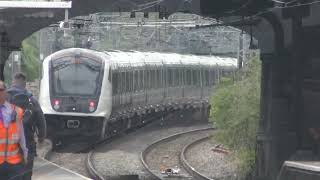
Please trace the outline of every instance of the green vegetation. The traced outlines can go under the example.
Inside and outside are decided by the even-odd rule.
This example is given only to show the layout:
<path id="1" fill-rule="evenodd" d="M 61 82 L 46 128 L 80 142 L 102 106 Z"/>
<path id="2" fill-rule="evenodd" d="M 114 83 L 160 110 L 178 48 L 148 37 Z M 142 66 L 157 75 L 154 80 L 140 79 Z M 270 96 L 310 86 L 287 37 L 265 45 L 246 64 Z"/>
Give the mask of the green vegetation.
<path id="1" fill-rule="evenodd" d="M 26 73 L 28 82 L 29 81 L 32 81 L 37 78 L 39 77 L 39 65 L 40 67 L 39 60 L 39 34 L 37 33 L 35 33 L 33 34 L 22 42 L 22 52 L 21 50 L 22 58 L 22 72 Z"/>
<path id="2" fill-rule="evenodd" d="M 40 67 L 39 60 L 39 42 L 38 44 L 39 39 L 39 35 L 38 33 L 34 33 L 22 42 L 21 56 L 21 71 L 25 73 L 27 76 L 27 80 L 29 81 L 33 81 L 39 77 L 39 65 Z M 5 80 L 6 84 L 11 84 L 12 72 L 12 67 L 10 59 L 6 63 L 4 71 Z"/>
<path id="3" fill-rule="evenodd" d="M 261 68 L 261 64 L 259 59 L 255 57 L 249 60 L 244 68 L 238 74 L 239 80 L 235 81 L 231 78 L 226 77 L 222 79 L 220 84 L 216 88 L 213 96 L 211 100 L 212 104 L 211 115 L 213 121 L 217 129 L 219 129 L 216 137 L 219 142 L 230 148 L 233 152 L 234 162 L 237 164 L 240 176 L 243 177 L 247 176 L 252 171 L 255 166 L 255 151 L 256 135 L 260 111 L 260 90 Z"/>

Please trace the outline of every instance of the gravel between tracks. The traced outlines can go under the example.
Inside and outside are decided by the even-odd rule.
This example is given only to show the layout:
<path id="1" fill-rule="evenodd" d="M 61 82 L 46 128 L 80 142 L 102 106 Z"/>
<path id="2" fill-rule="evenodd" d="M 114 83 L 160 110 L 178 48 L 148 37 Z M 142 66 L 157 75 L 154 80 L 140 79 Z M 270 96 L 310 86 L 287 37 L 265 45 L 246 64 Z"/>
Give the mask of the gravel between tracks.
<path id="1" fill-rule="evenodd" d="M 93 153 L 92 159 L 94 166 L 99 173 L 105 176 L 106 179 L 118 179 L 122 176 L 134 175 L 138 175 L 140 179 L 152 179 L 148 172 L 144 168 L 140 160 L 140 154 L 147 146 L 155 141 L 160 139 L 177 133 L 191 130 L 201 128 L 209 127 L 209 125 L 204 123 L 200 124 L 188 123 L 166 124 L 160 126 L 160 122 L 156 122 L 136 131 L 114 141 L 110 143 L 100 147 L 96 149 L 94 155 Z"/>
<path id="2" fill-rule="evenodd" d="M 144 150 L 149 145 L 155 141 L 174 134 L 199 128 L 209 127 L 211 125 L 205 124 L 184 123 L 170 124 L 166 124 L 160 127 L 158 122 L 135 131 L 117 139 L 108 144 L 102 146 L 96 149 L 92 158 L 95 168 L 108 179 L 117 179 L 121 177 L 121 175 L 138 175 L 140 179 L 151 179 L 149 173 L 145 170 L 140 161 L 140 152 Z M 229 162 L 229 157 L 219 153 L 215 153 L 211 151 L 212 147 L 216 144 L 213 138 L 208 141 L 204 141 L 188 149 L 186 153 L 186 158 L 189 164 L 201 173 L 202 173 L 212 178 L 220 179 L 234 175 L 235 170 L 235 166 Z M 50 156 L 49 160 L 59 165 L 85 176 L 90 177 L 85 168 L 85 160 L 88 153 L 57 153 L 53 152 Z M 171 163 L 165 157 L 169 156 L 169 154 L 164 154 L 160 155 L 156 155 L 156 157 L 164 158 L 167 166 L 176 165 Z M 196 140 L 200 136 L 195 136 L 195 138 L 190 138 L 190 142 Z M 177 149 L 175 148 L 170 145 L 170 149 Z M 183 145 L 187 145 L 184 142 Z"/>
<path id="3" fill-rule="evenodd" d="M 85 161 L 87 156 L 87 153 L 55 153 L 55 152 L 51 154 L 49 160 L 50 161 L 63 167 L 70 170 L 80 174 L 84 176 L 89 177 L 89 173 L 88 175 L 85 165 Z"/>
<path id="4" fill-rule="evenodd" d="M 200 138 L 206 137 L 214 132 L 212 131 L 214 130 L 203 130 L 205 131 L 192 132 L 176 137 L 167 141 L 164 141 L 154 147 L 153 148 L 146 156 L 146 162 L 151 170 L 160 176 L 160 169 L 164 168 L 168 168 L 177 167 L 181 169 L 180 174 L 180 176 L 176 178 L 173 177 L 169 178 L 173 180 L 176 179 L 192 179 L 192 176 L 186 171 L 185 170 L 180 162 L 180 156 L 181 152 L 184 147 L 185 146 L 196 140 Z"/>
<path id="5" fill-rule="evenodd" d="M 39 157 L 44 158 L 48 158 L 48 160 L 58 165 L 75 172 L 87 177 L 89 177 L 89 175 L 86 170 L 85 166 L 85 162 L 87 155 L 87 153 L 77 153 L 79 154 L 71 153 L 61 153 L 53 152 L 51 151 L 52 147 L 51 141 L 45 139 L 44 143 L 40 144 L 38 142 L 37 147 L 37 152 Z M 76 150 L 78 146 L 80 149 L 79 144 L 76 148 L 76 146 L 72 147 Z"/>
<path id="6" fill-rule="evenodd" d="M 231 163 L 230 158 L 229 156 L 221 153 L 217 153 L 212 151 L 212 148 L 216 145 L 217 145 L 214 140 L 214 136 L 207 141 L 203 141 L 187 150 L 186 153 L 186 159 L 190 165 L 202 174 L 203 174 L 213 179 L 222 179 L 229 180 L 234 179 L 235 175 L 236 168 L 234 164 Z"/>

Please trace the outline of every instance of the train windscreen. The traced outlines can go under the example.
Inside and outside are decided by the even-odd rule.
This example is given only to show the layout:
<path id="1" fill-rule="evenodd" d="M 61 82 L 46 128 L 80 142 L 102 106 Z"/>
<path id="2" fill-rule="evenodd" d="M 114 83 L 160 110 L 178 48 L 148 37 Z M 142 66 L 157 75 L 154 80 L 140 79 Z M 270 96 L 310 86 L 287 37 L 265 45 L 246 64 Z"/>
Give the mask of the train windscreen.
<path id="1" fill-rule="evenodd" d="M 83 57 L 66 57 L 54 60 L 53 59 L 51 66 L 51 70 L 52 90 L 55 95 L 64 96 L 68 95 L 73 96 L 93 96 L 97 95 L 98 91 L 101 86 L 101 81 L 103 73 L 102 74 L 103 68 L 102 61 L 100 60 Z"/>

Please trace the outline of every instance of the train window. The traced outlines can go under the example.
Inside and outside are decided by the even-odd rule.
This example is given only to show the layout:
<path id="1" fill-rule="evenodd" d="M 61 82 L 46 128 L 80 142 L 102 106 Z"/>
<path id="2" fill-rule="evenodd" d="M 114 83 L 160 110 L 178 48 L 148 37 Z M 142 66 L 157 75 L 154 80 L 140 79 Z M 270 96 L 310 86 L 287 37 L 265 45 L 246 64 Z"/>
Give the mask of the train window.
<path id="1" fill-rule="evenodd" d="M 132 84 L 133 78 L 133 72 L 131 71 L 127 71 L 126 74 L 126 78 L 127 92 L 131 92 L 133 89 L 133 84 L 132 86 L 133 82 Z"/>
<path id="2" fill-rule="evenodd" d="M 133 77 L 134 78 L 133 81 L 134 81 L 133 84 L 133 91 L 136 92 L 138 91 L 139 87 L 139 78 L 138 80 L 139 76 L 138 71 L 134 71 L 133 74 L 134 74 Z"/>
<path id="3" fill-rule="evenodd" d="M 200 70 L 200 78 L 199 76 L 200 80 L 201 84 L 199 85 L 204 86 L 205 86 L 205 72 L 203 68 L 203 66 Z"/>
<path id="4" fill-rule="evenodd" d="M 180 85 L 179 82 L 179 70 L 177 67 L 174 72 L 175 76 L 174 74 L 175 78 L 175 87 L 178 87 Z"/>
<path id="5" fill-rule="evenodd" d="M 126 80 L 125 82 L 126 75 L 125 77 L 125 72 L 121 72 L 121 94 L 125 93 L 126 85 Z"/>
<path id="6" fill-rule="evenodd" d="M 125 86 L 126 84 L 125 92 L 130 92 L 130 88 L 131 90 L 130 85 L 131 85 L 130 81 L 130 77 L 128 76 L 130 76 L 130 72 L 126 71 L 128 72 L 125 72 L 125 77 L 126 75 L 125 80 Z"/>
<path id="7" fill-rule="evenodd" d="M 118 90 L 118 94 L 122 94 L 122 90 L 123 86 L 122 81 L 122 74 L 123 73 L 119 72 L 118 77 L 118 84 L 119 82 Z"/>
<path id="8" fill-rule="evenodd" d="M 144 80 L 143 82 L 144 79 L 143 74 L 143 70 L 139 70 L 139 90 L 143 90 L 144 88 Z"/>
<path id="9" fill-rule="evenodd" d="M 173 77 L 172 73 L 173 75 L 173 71 L 170 67 L 168 70 L 168 83 L 169 87 L 172 87 L 173 85 Z"/>
<path id="10" fill-rule="evenodd" d="M 102 83 L 103 71 L 103 62 L 98 59 L 91 59 L 86 57 L 82 57 L 77 58 L 77 63 L 74 63 L 74 57 L 65 57 L 58 59 L 53 60 L 51 64 L 52 69 L 50 77 L 53 83 L 52 86 L 53 93 L 57 95 L 74 95 L 89 96 L 96 95 L 100 92 L 100 88 Z"/>
<path id="11" fill-rule="evenodd" d="M 209 71 L 207 68 L 205 71 L 205 86 L 209 86 Z"/>
<path id="12" fill-rule="evenodd" d="M 126 70 L 125 75 L 125 83 L 126 89 L 125 87 L 125 92 L 130 92 L 131 87 L 130 84 L 131 86 L 130 79 L 130 72 Z"/>
<path id="13" fill-rule="evenodd" d="M 110 66 L 109 70 L 108 79 L 110 83 L 111 81 L 112 75 L 112 71 Z"/>
<path id="14" fill-rule="evenodd" d="M 171 72 L 172 80 L 172 87 L 175 87 L 176 85 L 175 70 L 176 72 L 175 68 L 172 68 L 172 74 Z"/>
<path id="15" fill-rule="evenodd" d="M 152 79 L 153 88 L 157 88 L 158 85 L 156 84 L 158 83 L 157 78 L 157 71 L 158 70 L 154 69 L 152 71 L 153 76 Z"/>
<path id="16" fill-rule="evenodd" d="M 151 70 L 150 71 L 150 76 L 151 74 L 150 81 L 150 87 L 151 89 L 155 87 L 155 70 L 153 69 Z"/>
<path id="17" fill-rule="evenodd" d="M 211 73 L 210 78 L 211 76 L 210 81 L 209 85 L 212 86 L 214 83 L 219 81 L 220 77 L 220 69 L 219 68 L 217 69 L 216 70 L 216 74 L 214 69 L 212 69 L 210 71 Z"/>
<path id="18" fill-rule="evenodd" d="M 184 75 L 184 68 L 180 68 L 179 72 L 180 70 L 180 82 L 182 87 L 185 85 L 184 78 L 185 80 Z"/>
<path id="19" fill-rule="evenodd" d="M 148 89 L 150 88 L 150 79 L 149 81 L 150 77 L 150 70 L 146 69 L 145 72 L 145 77 L 144 75 L 145 81 L 144 80 L 145 84 L 145 88 Z"/>
<path id="20" fill-rule="evenodd" d="M 163 83 L 163 87 L 167 87 L 168 86 L 167 83 L 167 70 L 164 66 L 164 69 L 162 71 L 162 77 Z"/>
<path id="21" fill-rule="evenodd" d="M 176 70 L 174 67 L 172 70 L 172 86 L 175 87 L 176 87 Z"/>
<path id="22" fill-rule="evenodd" d="M 149 89 L 152 89 L 154 86 L 154 80 L 155 74 L 153 69 L 149 70 L 150 75 L 149 73 Z"/>
<path id="23" fill-rule="evenodd" d="M 166 87 L 167 85 L 167 71 L 165 67 L 162 69 L 162 77 L 163 87 Z"/>
<path id="24" fill-rule="evenodd" d="M 159 69 L 157 69 L 156 73 L 157 81 L 156 79 L 157 85 L 156 83 L 156 88 L 160 88 L 164 85 L 162 85 L 161 70 Z"/>
<path id="25" fill-rule="evenodd" d="M 153 88 L 157 88 L 157 82 L 158 84 L 157 77 L 157 71 L 155 68 L 154 70 L 152 70 L 154 75 L 153 76 L 152 82 L 153 80 L 152 84 L 153 82 Z"/>
<path id="26" fill-rule="evenodd" d="M 194 75 L 195 71 L 194 70 L 190 70 L 191 73 L 190 78 L 191 78 L 190 82 L 191 80 L 190 85 L 193 86 L 194 84 Z"/>
<path id="27" fill-rule="evenodd" d="M 119 73 L 118 72 L 114 72 L 112 75 L 112 80 L 113 94 L 118 94 L 119 92 Z"/>
<path id="28" fill-rule="evenodd" d="M 208 86 L 211 86 L 211 82 L 214 81 L 216 81 L 217 75 L 217 69 L 209 69 L 208 72 Z"/>
<path id="29" fill-rule="evenodd" d="M 192 76 L 193 84 L 194 86 L 198 86 L 199 84 L 199 70 L 197 69 L 195 70 L 193 70 L 193 78 Z"/>
<path id="30" fill-rule="evenodd" d="M 190 86 L 192 81 L 191 78 L 191 70 L 189 69 L 187 69 L 186 74 L 186 85 Z"/>

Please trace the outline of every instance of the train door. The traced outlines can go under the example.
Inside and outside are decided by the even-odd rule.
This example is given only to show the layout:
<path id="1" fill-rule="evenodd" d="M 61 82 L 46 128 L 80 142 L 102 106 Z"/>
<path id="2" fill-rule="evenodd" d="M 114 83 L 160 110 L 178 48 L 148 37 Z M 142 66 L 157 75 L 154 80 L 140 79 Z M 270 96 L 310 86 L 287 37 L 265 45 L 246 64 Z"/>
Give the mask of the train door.
<path id="1" fill-rule="evenodd" d="M 113 69 L 112 72 L 112 105 L 113 109 L 115 109 L 120 106 L 120 92 L 121 82 L 120 73 L 118 69 Z"/>
<path id="2" fill-rule="evenodd" d="M 131 102 L 132 80 L 132 72 L 128 63 L 127 66 L 123 68 L 122 75 L 122 98 L 121 96 L 122 101 L 122 105 L 124 106 L 128 106 L 130 105 L 132 101 Z"/>

